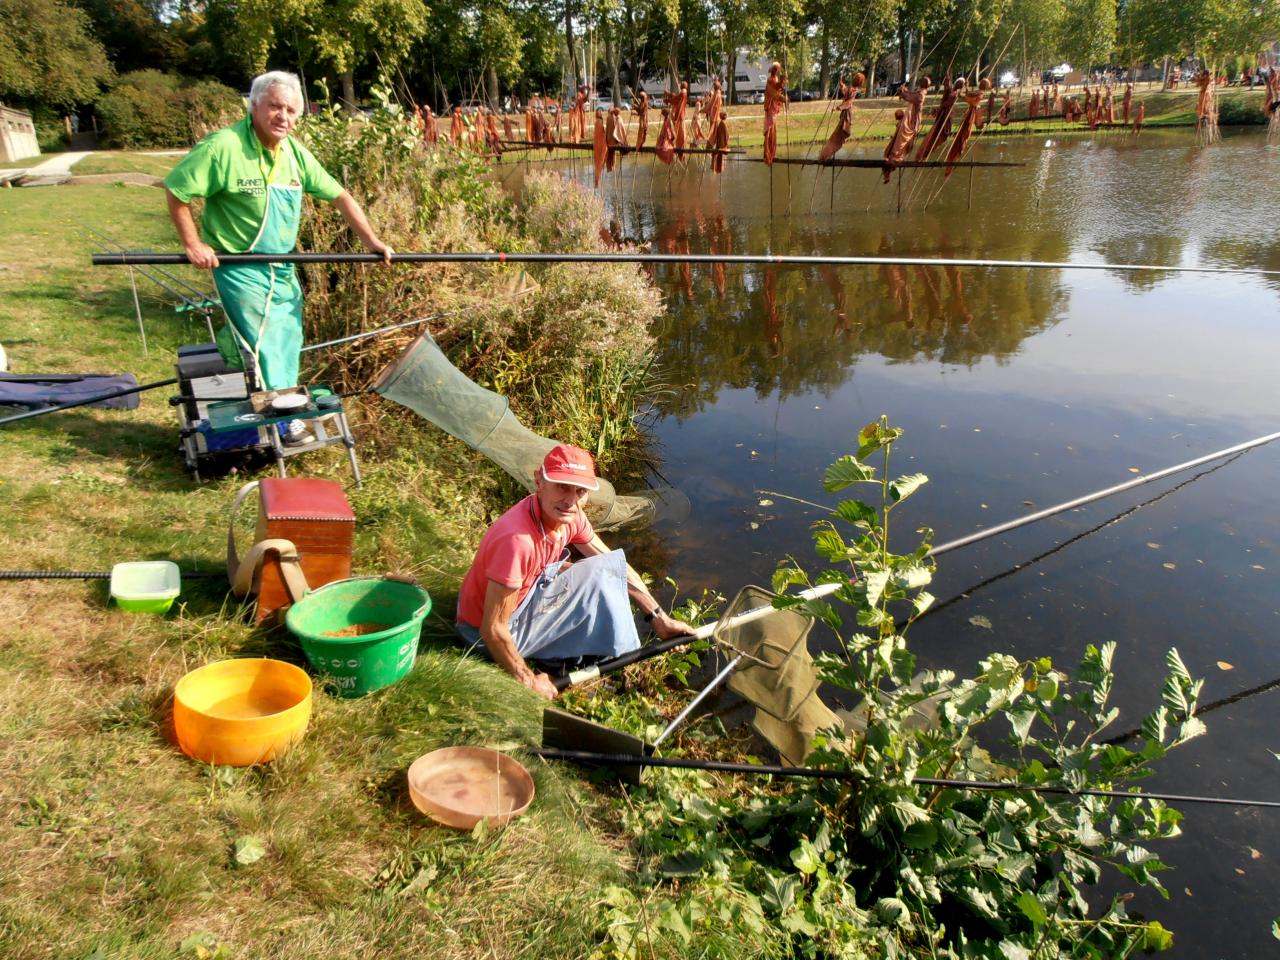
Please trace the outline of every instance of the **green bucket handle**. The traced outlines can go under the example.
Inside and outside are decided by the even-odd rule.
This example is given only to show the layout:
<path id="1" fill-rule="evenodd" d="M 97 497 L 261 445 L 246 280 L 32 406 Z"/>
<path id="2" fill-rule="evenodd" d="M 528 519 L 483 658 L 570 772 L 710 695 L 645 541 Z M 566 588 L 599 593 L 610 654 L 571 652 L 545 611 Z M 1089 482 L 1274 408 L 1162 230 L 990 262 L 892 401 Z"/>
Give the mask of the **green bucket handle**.
<path id="1" fill-rule="evenodd" d="M 408 574 L 394 573 L 390 574 L 356 576 L 334 581 L 324 584 L 314 590 L 308 587 L 305 596 L 330 586 L 344 583 L 377 580 L 399 582 L 422 589 L 424 593 L 428 593 L 421 585 L 416 578 Z M 429 593 L 427 600 L 415 610 L 409 619 L 414 619 L 424 616 L 431 603 Z"/>

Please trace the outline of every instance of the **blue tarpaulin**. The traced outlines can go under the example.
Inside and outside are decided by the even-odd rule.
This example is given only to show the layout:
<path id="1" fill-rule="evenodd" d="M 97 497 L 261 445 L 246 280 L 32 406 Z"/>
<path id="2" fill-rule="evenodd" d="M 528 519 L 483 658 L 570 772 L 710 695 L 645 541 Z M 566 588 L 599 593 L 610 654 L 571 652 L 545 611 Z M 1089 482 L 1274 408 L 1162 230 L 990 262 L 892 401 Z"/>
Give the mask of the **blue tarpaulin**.
<path id="1" fill-rule="evenodd" d="M 137 380 L 130 374 L 109 375 L 103 374 L 34 374 L 26 375 L 0 374 L 0 405 L 10 405 L 36 409 L 54 406 L 138 386 Z M 139 397 L 137 393 L 96 402 L 92 406 L 132 410 L 139 406 Z"/>

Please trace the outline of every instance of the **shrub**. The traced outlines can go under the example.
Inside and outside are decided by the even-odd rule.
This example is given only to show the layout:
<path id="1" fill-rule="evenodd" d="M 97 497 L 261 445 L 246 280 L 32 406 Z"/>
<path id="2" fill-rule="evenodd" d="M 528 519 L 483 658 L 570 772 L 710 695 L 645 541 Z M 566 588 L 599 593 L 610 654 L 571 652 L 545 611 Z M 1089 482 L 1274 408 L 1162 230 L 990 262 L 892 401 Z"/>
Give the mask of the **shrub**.
<path id="1" fill-rule="evenodd" d="M 521 420 L 535 430 L 588 445 L 607 456 L 635 436 L 630 419 L 652 358 L 652 324 L 661 312 L 660 294 L 642 271 L 631 265 L 476 266 L 444 263 L 386 269 L 375 266 L 307 268 L 307 341 L 321 341 L 423 317 L 445 314 L 427 327 L 460 368 L 479 383 L 508 397 Z M 304 121 L 298 134 L 326 168 L 361 202 L 380 237 L 398 251 L 569 250 L 600 252 L 604 212 L 600 200 L 580 186 L 555 175 L 534 175 L 514 201 L 489 176 L 489 164 L 471 150 L 442 145 L 426 150 L 411 120 L 376 87 L 379 106 L 370 117 L 351 118 L 333 106 Z M 423 328 L 361 341 L 332 358 L 323 375 L 345 389 L 363 389 L 376 370 L 396 357 Z M 333 207 L 319 203 L 303 221 L 299 248 L 320 251 L 364 250 Z"/>
<path id="2" fill-rule="evenodd" d="M 105 141 L 108 145 L 125 148 L 190 146 L 210 131 L 233 121 L 244 113 L 239 95 L 230 88 L 212 81 L 194 82 L 155 70 L 143 70 L 122 75 L 110 92 L 98 99 L 97 108 L 103 123 Z"/>

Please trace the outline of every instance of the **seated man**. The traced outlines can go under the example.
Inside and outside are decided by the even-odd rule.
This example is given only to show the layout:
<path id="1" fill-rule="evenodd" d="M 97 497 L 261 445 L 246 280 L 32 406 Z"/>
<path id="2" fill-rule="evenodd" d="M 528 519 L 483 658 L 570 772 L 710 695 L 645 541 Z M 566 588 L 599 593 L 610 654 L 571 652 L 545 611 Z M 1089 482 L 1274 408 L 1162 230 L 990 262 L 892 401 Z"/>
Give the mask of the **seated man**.
<path id="1" fill-rule="evenodd" d="M 693 634 L 693 629 L 664 612 L 619 550 L 610 551 L 595 533 L 583 510 L 588 492 L 599 488 L 592 458 L 584 449 L 560 444 L 551 450 L 534 476 L 535 492 L 506 511 L 485 533 L 459 594 L 457 631 L 474 646 L 482 640 L 490 656 L 520 682 L 550 700 L 558 693 L 549 675 L 529 669 L 524 658 L 565 659 L 587 656 L 615 656 L 639 647 L 637 631 L 628 601 L 628 593 L 661 639 Z M 574 544 L 586 559 L 575 562 L 568 561 L 568 544 Z"/>

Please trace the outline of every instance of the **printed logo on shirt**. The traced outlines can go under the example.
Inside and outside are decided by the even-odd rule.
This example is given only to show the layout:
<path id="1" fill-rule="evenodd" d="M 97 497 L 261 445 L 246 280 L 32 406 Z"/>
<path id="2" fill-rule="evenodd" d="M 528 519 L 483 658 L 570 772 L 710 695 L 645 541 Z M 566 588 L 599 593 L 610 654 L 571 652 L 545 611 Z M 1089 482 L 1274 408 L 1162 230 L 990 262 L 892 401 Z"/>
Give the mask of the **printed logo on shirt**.
<path id="1" fill-rule="evenodd" d="M 237 178 L 236 183 L 236 192 L 246 196 L 263 196 L 266 192 L 264 179 L 260 178 Z"/>

